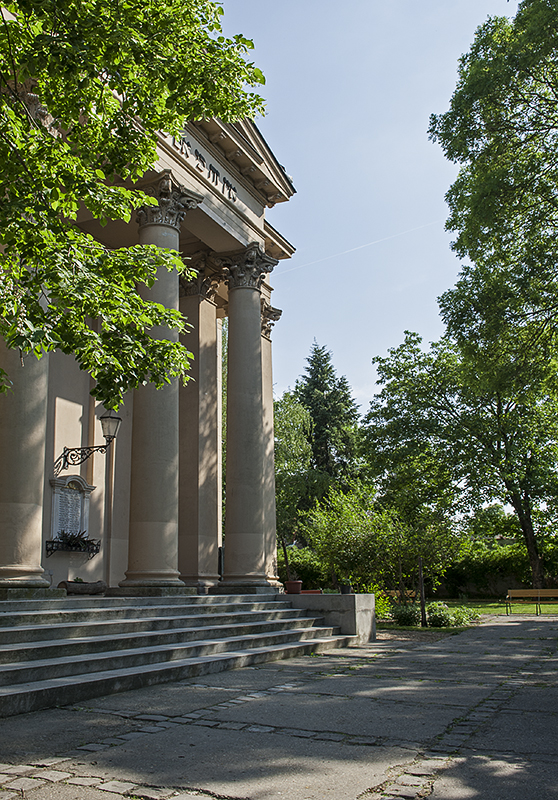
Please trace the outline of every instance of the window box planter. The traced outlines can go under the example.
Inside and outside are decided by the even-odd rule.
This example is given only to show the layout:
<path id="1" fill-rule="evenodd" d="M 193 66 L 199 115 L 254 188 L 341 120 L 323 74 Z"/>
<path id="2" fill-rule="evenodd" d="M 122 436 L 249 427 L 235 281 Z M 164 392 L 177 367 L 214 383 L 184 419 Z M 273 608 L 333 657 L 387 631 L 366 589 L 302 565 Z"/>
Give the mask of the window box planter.
<path id="1" fill-rule="evenodd" d="M 88 558 L 92 558 L 100 552 L 101 543 L 100 540 L 93 540 L 87 539 L 71 544 L 60 539 L 46 541 L 46 556 L 49 557 L 55 552 L 79 552 L 88 554 Z"/>

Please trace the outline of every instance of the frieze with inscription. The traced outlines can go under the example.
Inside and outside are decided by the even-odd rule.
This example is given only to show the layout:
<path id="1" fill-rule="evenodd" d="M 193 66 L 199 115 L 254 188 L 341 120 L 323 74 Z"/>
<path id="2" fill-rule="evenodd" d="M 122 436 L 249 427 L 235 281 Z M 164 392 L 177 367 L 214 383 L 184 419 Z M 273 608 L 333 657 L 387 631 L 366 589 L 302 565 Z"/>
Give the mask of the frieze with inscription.
<path id="1" fill-rule="evenodd" d="M 192 160 L 197 170 L 201 173 L 214 185 L 220 189 L 223 196 L 236 203 L 238 191 L 237 188 L 227 176 L 221 176 L 220 170 L 212 163 L 208 163 L 207 159 L 197 148 L 193 148 L 191 143 L 188 139 L 186 133 L 180 136 L 172 138 L 173 146 L 188 160 Z"/>

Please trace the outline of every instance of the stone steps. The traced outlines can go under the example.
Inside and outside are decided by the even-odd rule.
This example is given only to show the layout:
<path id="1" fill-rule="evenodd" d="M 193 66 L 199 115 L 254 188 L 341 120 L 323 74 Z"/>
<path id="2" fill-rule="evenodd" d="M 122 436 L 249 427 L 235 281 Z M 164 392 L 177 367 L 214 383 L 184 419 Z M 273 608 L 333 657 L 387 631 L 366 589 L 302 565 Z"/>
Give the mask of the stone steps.
<path id="1" fill-rule="evenodd" d="M 352 637 L 339 635 L 337 629 L 322 626 L 319 619 L 303 610 L 290 608 L 290 602 L 282 596 L 213 596 L 158 598 L 71 598 L 48 601 L 3 602 L 0 607 L 0 717 L 57 705 L 64 705 L 97 696 L 252 664 L 345 646 L 352 642 Z"/>
<path id="2" fill-rule="evenodd" d="M 179 614 L 175 613 L 162 616 L 158 615 L 142 619 L 122 617 L 116 620 L 102 620 L 97 612 L 92 620 L 82 619 L 78 622 L 72 619 L 65 622 L 55 621 L 51 625 L 43 623 L 37 625 L 13 626 L 3 630 L 0 621 L 1 641 L 6 644 L 26 642 L 40 642 L 45 639 L 102 636 L 119 636 L 124 629 L 128 632 L 146 632 L 168 630 L 187 627 L 191 629 L 205 627 L 210 623 L 214 625 L 228 625 L 261 621 L 268 622 L 272 613 L 274 619 L 294 620 L 297 616 L 303 618 L 303 612 L 299 610 L 277 609 L 270 608 L 267 612 L 257 610 L 252 614 L 244 609 L 240 612 L 225 614 Z"/>
<path id="3" fill-rule="evenodd" d="M 0 645 L 0 665 L 39 659 L 64 658 L 85 654 L 101 653 L 148 646 L 154 643 L 170 645 L 199 640 L 202 636 L 206 639 L 222 638 L 233 634 L 237 636 L 256 635 L 272 631 L 307 630 L 314 620 L 304 617 L 263 621 L 230 621 L 225 625 L 213 624 L 201 626 L 189 627 L 187 619 L 181 619 L 182 626 L 168 630 L 150 627 L 138 631 L 119 632 L 116 638 L 114 634 L 96 635 L 91 631 L 63 639 L 24 641 L 17 643 L 17 650 L 12 644 Z"/>
<path id="4" fill-rule="evenodd" d="M 173 612 L 181 616 L 187 615 L 193 617 L 197 614 L 202 619 L 207 615 L 208 596 L 188 596 L 181 602 L 176 602 L 176 598 L 149 598 L 150 602 L 146 603 L 144 597 L 141 604 L 126 598 L 125 603 L 119 598 L 91 598 L 88 606 L 86 598 L 75 599 L 69 597 L 65 606 L 61 600 L 47 601 L 54 603 L 52 608 L 36 601 L 0 602 L 0 629 L 29 626 L 33 629 L 42 624 L 52 625 L 93 621 L 97 618 L 104 623 L 113 620 L 137 618 L 143 620 L 165 616 L 172 616 Z M 251 614 L 259 611 L 264 614 L 270 611 L 292 611 L 291 603 L 283 600 L 251 601 L 235 597 L 229 602 L 222 602 L 227 597 L 211 595 L 211 614 L 236 614 L 244 610 Z M 155 603 L 157 599 L 165 602 Z"/>

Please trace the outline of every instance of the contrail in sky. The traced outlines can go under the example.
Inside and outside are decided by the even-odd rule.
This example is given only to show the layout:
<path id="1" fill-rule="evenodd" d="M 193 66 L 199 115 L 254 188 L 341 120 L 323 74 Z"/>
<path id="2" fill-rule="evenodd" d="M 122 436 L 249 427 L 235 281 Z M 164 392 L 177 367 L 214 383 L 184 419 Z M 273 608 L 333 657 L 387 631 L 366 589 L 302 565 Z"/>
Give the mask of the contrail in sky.
<path id="1" fill-rule="evenodd" d="M 321 259 L 301 265 L 282 271 L 278 274 L 283 275 L 289 272 L 301 269 L 306 267 L 324 262 L 324 261 L 339 257 L 344 255 L 382 242 L 387 241 L 412 232 L 443 222 L 444 220 L 442 219 L 392 235 L 366 244 L 355 247 L 337 254 L 331 255 Z"/>

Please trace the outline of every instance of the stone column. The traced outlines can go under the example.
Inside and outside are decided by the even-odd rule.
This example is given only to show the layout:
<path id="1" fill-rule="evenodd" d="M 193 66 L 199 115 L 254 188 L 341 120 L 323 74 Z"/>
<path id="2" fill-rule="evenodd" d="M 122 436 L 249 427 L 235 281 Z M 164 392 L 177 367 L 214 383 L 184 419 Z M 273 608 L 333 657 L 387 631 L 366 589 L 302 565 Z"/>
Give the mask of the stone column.
<path id="1" fill-rule="evenodd" d="M 269 304 L 266 299 L 262 298 L 261 305 L 262 319 L 261 323 L 262 341 L 263 418 L 264 430 L 264 523 L 266 558 L 266 573 L 269 583 L 278 587 L 282 587 L 277 574 L 277 552 L 276 519 L 274 452 L 274 416 L 273 393 L 272 358 L 271 327 L 280 319 L 282 312 Z"/>
<path id="2" fill-rule="evenodd" d="M 148 384 L 137 389 L 134 394 L 128 567 L 125 580 L 119 584 L 126 589 L 157 587 L 166 588 L 185 587 L 179 579 L 178 561 L 179 397 L 178 380 L 159 390 Z M 145 206 L 138 213 L 140 244 L 153 244 L 163 248 L 178 250 L 180 224 L 187 210 L 196 207 L 202 198 L 175 184 L 167 170 L 155 184 L 144 190 L 158 199 L 158 206 Z M 154 287 L 139 289 L 145 299 L 178 309 L 179 303 L 179 281 L 177 273 L 159 269 Z M 177 334 L 165 328 L 153 329 L 152 337 L 177 340 Z"/>
<path id="3" fill-rule="evenodd" d="M 222 276 L 212 274 L 206 269 L 204 257 L 194 258 L 190 265 L 199 271 L 198 278 L 187 283 L 181 281 L 180 309 L 194 329 L 184 337 L 184 343 L 193 353 L 194 359 L 188 383 L 180 387 L 180 461 L 178 562 L 181 580 L 188 586 L 194 586 L 203 591 L 219 583 L 218 564 L 218 550 L 221 539 L 221 461 L 220 344 L 217 327 L 217 308 L 213 299 Z"/>
<path id="4" fill-rule="evenodd" d="M 37 360 L 33 354 L 26 356 L 22 367 L 19 351 L 7 349 L 2 341 L 0 345 L 0 365 L 8 374 L 12 382 L 12 389 L 0 397 L 0 596 L 9 596 L 9 590 L 49 589 L 49 581 L 43 577 L 44 571 L 40 565 L 42 553 L 42 526 L 43 506 L 48 379 L 48 355 Z"/>
<path id="5" fill-rule="evenodd" d="M 270 588 L 266 573 L 265 492 L 265 435 L 264 431 L 260 291 L 263 278 L 278 262 L 264 254 L 259 245 L 254 244 L 240 253 L 221 257 L 219 261 L 225 267 L 229 293 L 228 311 L 229 315 L 227 412 L 227 453 L 225 547 L 225 561 L 222 588 L 226 591 L 264 591 Z"/>

